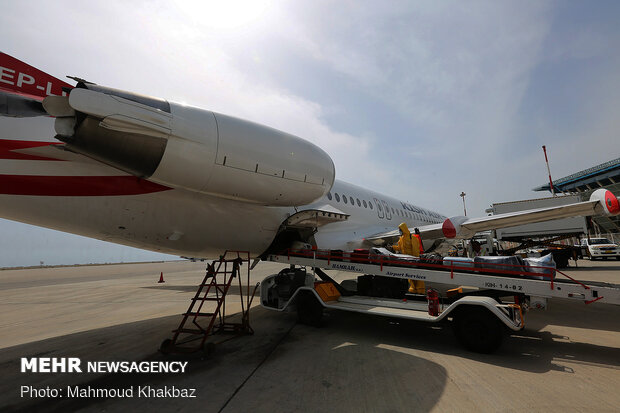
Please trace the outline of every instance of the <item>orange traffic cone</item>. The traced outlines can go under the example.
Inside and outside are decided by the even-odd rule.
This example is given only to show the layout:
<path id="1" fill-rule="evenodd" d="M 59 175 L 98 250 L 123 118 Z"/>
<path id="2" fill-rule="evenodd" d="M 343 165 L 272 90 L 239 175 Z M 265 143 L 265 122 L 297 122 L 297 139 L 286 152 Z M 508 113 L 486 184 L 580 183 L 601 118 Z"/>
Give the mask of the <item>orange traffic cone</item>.
<path id="1" fill-rule="evenodd" d="M 160 278 L 158 282 L 159 283 L 165 283 L 163 276 L 163 272 L 160 273 Z"/>

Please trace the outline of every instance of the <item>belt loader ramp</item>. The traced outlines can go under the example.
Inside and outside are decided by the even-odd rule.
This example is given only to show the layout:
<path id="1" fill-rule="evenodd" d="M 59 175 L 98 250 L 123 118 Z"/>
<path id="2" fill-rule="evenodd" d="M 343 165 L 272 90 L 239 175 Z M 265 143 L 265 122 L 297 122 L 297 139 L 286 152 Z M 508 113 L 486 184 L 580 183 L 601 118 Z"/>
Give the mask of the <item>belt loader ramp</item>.
<path id="1" fill-rule="evenodd" d="M 532 308 L 545 308 L 547 298 L 563 298 L 583 301 L 587 304 L 597 302 L 620 305 L 620 286 L 608 284 L 584 284 L 553 268 L 547 267 L 528 267 L 500 264 L 471 265 L 457 261 L 444 261 L 405 259 L 396 256 L 372 255 L 361 256 L 355 253 L 314 250 L 289 250 L 284 254 L 269 255 L 266 259 L 275 262 L 290 264 L 291 268 L 267 277 L 260 285 L 261 305 L 265 308 L 278 311 L 297 310 L 300 321 L 310 324 L 318 324 L 325 308 L 437 323 L 450 322 L 460 343 L 470 350 L 483 353 L 491 353 L 499 347 L 505 330 L 519 331 L 525 327 L 525 313 Z M 383 283 L 398 280 L 422 280 L 428 283 L 471 287 L 465 292 L 459 289 L 450 290 L 453 294 L 440 298 L 435 290 L 430 289 L 427 297 L 408 295 L 404 299 L 379 297 L 345 289 L 330 278 L 322 269 L 371 275 Z M 503 302 L 504 297 L 511 297 L 511 302 Z M 315 281 L 315 275 L 323 281 Z M 309 273 L 304 268 L 313 269 Z"/>

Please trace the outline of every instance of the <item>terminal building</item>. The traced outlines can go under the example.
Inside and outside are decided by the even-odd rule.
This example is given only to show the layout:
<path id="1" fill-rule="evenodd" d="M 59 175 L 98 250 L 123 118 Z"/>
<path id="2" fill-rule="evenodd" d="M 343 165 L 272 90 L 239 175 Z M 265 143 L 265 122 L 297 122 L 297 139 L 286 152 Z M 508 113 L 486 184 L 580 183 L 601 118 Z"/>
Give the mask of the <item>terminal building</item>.
<path id="1" fill-rule="evenodd" d="M 620 158 L 615 159 L 604 163 L 553 181 L 553 192 L 558 193 L 563 193 L 580 194 L 583 200 L 588 200 L 592 192 L 599 188 L 604 188 L 609 190 L 615 195 L 620 198 Z M 620 233 L 620 216 L 611 217 L 603 216 L 597 216 L 592 218 L 592 231 L 597 234 L 613 234 L 611 238 L 618 238 Z M 551 191 L 549 183 L 532 189 L 535 191 Z"/>

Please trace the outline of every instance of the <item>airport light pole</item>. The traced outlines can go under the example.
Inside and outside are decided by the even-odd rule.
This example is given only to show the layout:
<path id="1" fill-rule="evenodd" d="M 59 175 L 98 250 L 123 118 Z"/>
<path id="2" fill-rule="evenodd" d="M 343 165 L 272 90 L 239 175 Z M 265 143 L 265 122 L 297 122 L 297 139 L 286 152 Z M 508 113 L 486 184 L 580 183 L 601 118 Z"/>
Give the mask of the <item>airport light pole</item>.
<path id="1" fill-rule="evenodd" d="M 463 192 L 459 195 L 462 197 L 463 201 L 464 211 L 464 215 L 467 216 L 466 211 L 465 198 L 466 194 L 467 193 Z"/>

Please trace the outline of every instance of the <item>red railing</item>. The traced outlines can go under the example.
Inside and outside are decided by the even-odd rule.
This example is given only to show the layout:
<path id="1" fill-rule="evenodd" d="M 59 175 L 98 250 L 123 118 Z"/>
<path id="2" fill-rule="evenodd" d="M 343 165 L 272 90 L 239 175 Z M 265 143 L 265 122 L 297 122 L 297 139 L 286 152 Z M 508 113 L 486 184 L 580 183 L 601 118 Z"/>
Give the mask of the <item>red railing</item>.
<path id="1" fill-rule="evenodd" d="M 450 271 L 452 279 L 455 271 L 463 271 L 494 275 L 503 275 L 532 277 L 541 278 L 550 282 L 550 288 L 554 290 L 554 275 L 559 274 L 587 289 L 588 286 L 560 271 L 553 267 L 535 266 L 529 266 L 528 268 L 543 270 L 539 272 L 525 271 L 522 265 L 494 263 L 473 263 L 469 266 L 461 265 L 461 261 L 448 259 L 440 260 L 417 259 L 411 261 L 378 254 L 361 254 L 353 252 L 343 252 L 332 250 L 296 250 L 288 249 L 280 255 L 286 255 L 288 259 L 292 256 L 327 260 L 328 265 L 333 261 L 338 261 L 379 265 L 382 271 L 384 265 L 390 265 L 446 271 Z M 445 265 L 446 261 L 450 261 L 450 265 Z"/>

